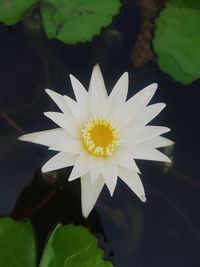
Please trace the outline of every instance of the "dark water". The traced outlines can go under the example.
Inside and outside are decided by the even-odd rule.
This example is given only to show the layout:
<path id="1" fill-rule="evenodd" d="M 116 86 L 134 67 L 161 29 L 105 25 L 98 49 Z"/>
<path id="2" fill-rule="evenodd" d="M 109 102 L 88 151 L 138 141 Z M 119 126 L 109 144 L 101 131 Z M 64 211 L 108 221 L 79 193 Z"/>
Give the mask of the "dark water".
<path id="1" fill-rule="evenodd" d="M 174 82 L 166 75 L 160 72 L 156 64 L 149 64 L 144 67 L 134 69 L 130 61 L 130 56 L 131 47 L 136 37 L 141 20 L 138 9 L 133 1 L 126 1 L 120 17 L 116 18 L 111 26 L 94 39 L 92 43 L 73 46 L 67 46 L 55 41 L 48 41 L 44 36 L 42 30 L 30 31 L 30 22 L 20 23 L 10 28 L 0 25 L 0 153 L 0 216 L 11 215 L 18 219 L 28 217 L 33 221 L 38 234 L 39 248 L 41 249 L 47 234 L 58 221 L 65 223 L 72 222 L 85 224 L 98 236 L 100 244 L 105 246 L 107 256 L 113 259 L 114 266 L 121 267 L 166 267 L 196 267 L 200 266 L 200 215 L 199 210 L 200 196 L 199 157 L 200 145 L 199 138 L 200 134 L 199 115 L 200 91 L 200 82 L 197 81 L 186 87 Z M 164 171 L 164 166 L 151 162 L 139 162 L 148 200 L 146 204 L 141 203 L 127 187 L 119 180 L 112 200 L 105 188 L 102 193 L 94 211 L 86 222 L 80 215 L 79 183 L 68 186 L 65 179 L 47 178 L 48 182 L 36 170 L 44 164 L 53 154 L 44 147 L 20 142 L 15 139 L 21 134 L 53 127 L 52 123 L 41 114 L 45 111 L 56 110 L 55 106 L 45 94 L 44 89 L 48 87 L 62 93 L 73 96 L 68 74 L 72 73 L 87 87 L 93 66 L 97 61 L 100 65 L 109 91 L 124 71 L 129 71 L 130 77 L 129 96 L 153 82 L 158 82 L 159 88 L 153 102 L 166 102 L 167 108 L 154 120 L 155 124 L 169 126 L 172 130 L 169 135 L 176 143 L 173 152 L 173 168 Z"/>

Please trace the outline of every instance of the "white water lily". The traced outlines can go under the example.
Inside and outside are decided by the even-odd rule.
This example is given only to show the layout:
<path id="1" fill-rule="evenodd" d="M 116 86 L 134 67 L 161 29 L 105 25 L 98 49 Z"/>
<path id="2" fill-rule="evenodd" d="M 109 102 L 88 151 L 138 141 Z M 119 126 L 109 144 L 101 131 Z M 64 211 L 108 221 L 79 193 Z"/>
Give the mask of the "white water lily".
<path id="1" fill-rule="evenodd" d="M 99 66 L 97 64 L 93 70 L 88 92 L 79 81 L 70 74 L 70 77 L 76 101 L 67 96 L 63 96 L 51 90 L 46 89 L 47 94 L 53 99 L 62 112 L 45 112 L 44 115 L 49 118 L 59 126 L 59 128 L 27 134 L 19 137 L 20 140 L 36 143 L 47 146 L 52 150 L 59 152 L 42 167 L 42 172 L 46 172 L 70 166 L 74 166 L 68 180 L 71 181 L 80 177 L 81 181 L 81 192 L 82 212 L 84 217 L 87 217 L 94 206 L 104 185 L 106 185 L 112 197 L 116 186 L 118 177 L 123 180 L 138 197 L 144 202 L 146 201 L 144 189 L 139 176 L 140 172 L 135 162 L 135 159 L 141 159 L 159 161 L 170 162 L 169 158 L 156 149 L 173 144 L 170 140 L 160 136 L 170 130 L 169 128 L 160 126 L 145 126 L 165 107 L 165 103 L 159 103 L 147 106 L 154 94 L 157 88 L 157 84 L 151 84 L 126 101 L 128 90 L 128 73 L 124 73 L 118 81 L 109 96 L 105 87 L 104 82 Z"/>

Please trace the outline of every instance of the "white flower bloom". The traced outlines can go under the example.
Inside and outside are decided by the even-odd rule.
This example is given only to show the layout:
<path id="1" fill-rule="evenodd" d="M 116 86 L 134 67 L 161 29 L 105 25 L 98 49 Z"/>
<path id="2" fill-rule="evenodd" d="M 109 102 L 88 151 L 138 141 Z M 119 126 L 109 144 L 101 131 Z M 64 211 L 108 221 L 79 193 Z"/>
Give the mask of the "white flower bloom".
<path id="1" fill-rule="evenodd" d="M 159 126 L 145 126 L 165 107 L 165 103 L 159 103 L 147 106 L 154 94 L 157 88 L 157 84 L 151 84 L 126 101 L 128 90 L 128 73 L 124 73 L 118 81 L 109 96 L 108 96 L 100 69 L 97 64 L 93 70 L 88 93 L 76 78 L 70 75 L 71 81 L 76 99 L 76 101 L 67 96 L 63 96 L 51 90 L 46 89 L 47 94 L 51 97 L 58 106 L 62 112 L 44 112 L 45 116 L 49 118 L 57 124 L 59 128 L 24 135 L 18 138 L 23 141 L 27 141 L 47 146 L 52 150 L 59 152 L 53 157 L 43 166 L 42 171 L 46 172 L 70 166 L 74 166 L 68 181 L 74 180 L 80 177 L 81 181 L 82 207 L 83 216 L 87 217 L 94 206 L 105 183 L 112 197 L 119 176 L 135 193 L 143 202 L 146 201 L 144 189 L 139 176 L 140 172 L 135 162 L 135 159 L 141 159 L 170 162 L 169 158 L 156 149 L 173 144 L 170 140 L 160 136 L 171 129 Z"/>

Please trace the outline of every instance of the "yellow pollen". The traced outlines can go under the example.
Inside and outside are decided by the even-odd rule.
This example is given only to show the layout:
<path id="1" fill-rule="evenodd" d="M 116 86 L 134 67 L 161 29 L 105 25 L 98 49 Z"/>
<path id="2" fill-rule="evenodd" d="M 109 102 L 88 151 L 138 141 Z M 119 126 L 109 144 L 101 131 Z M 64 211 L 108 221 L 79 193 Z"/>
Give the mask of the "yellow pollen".
<path id="1" fill-rule="evenodd" d="M 105 118 L 98 118 L 96 119 L 90 119 L 90 121 L 89 122 L 84 124 L 84 126 L 82 130 L 82 141 L 85 148 L 88 152 L 96 156 L 102 157 L 106 157 L 111 156 L 116 148 L 117 148 L 119 140 L 119 135 L 115 127 L 111 124 L 110 120 L 106 120 Z"/>

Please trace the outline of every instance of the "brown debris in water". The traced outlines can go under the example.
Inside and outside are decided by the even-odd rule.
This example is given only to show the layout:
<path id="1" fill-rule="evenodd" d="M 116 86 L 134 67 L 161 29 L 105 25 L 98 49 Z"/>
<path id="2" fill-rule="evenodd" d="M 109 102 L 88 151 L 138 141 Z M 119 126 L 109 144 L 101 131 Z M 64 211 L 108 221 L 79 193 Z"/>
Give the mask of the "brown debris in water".
<path id="1" fill-rule="evenodd" d="M 141 14 L 143 18 L 143 21 L 140 27 L 140 29 L 132 50 L 131 55 L 131 59 L 134 66 L 137 67 L 143 66 L 152 60 L 154 55 L 152 50 L 151 43 L 153 32 L 155 26 L 152 20 L 156 15 L 159 9 L 164 6 L 166 0 L 138 0 L 138 6 L 139 6 L 141 10 Z"/>

